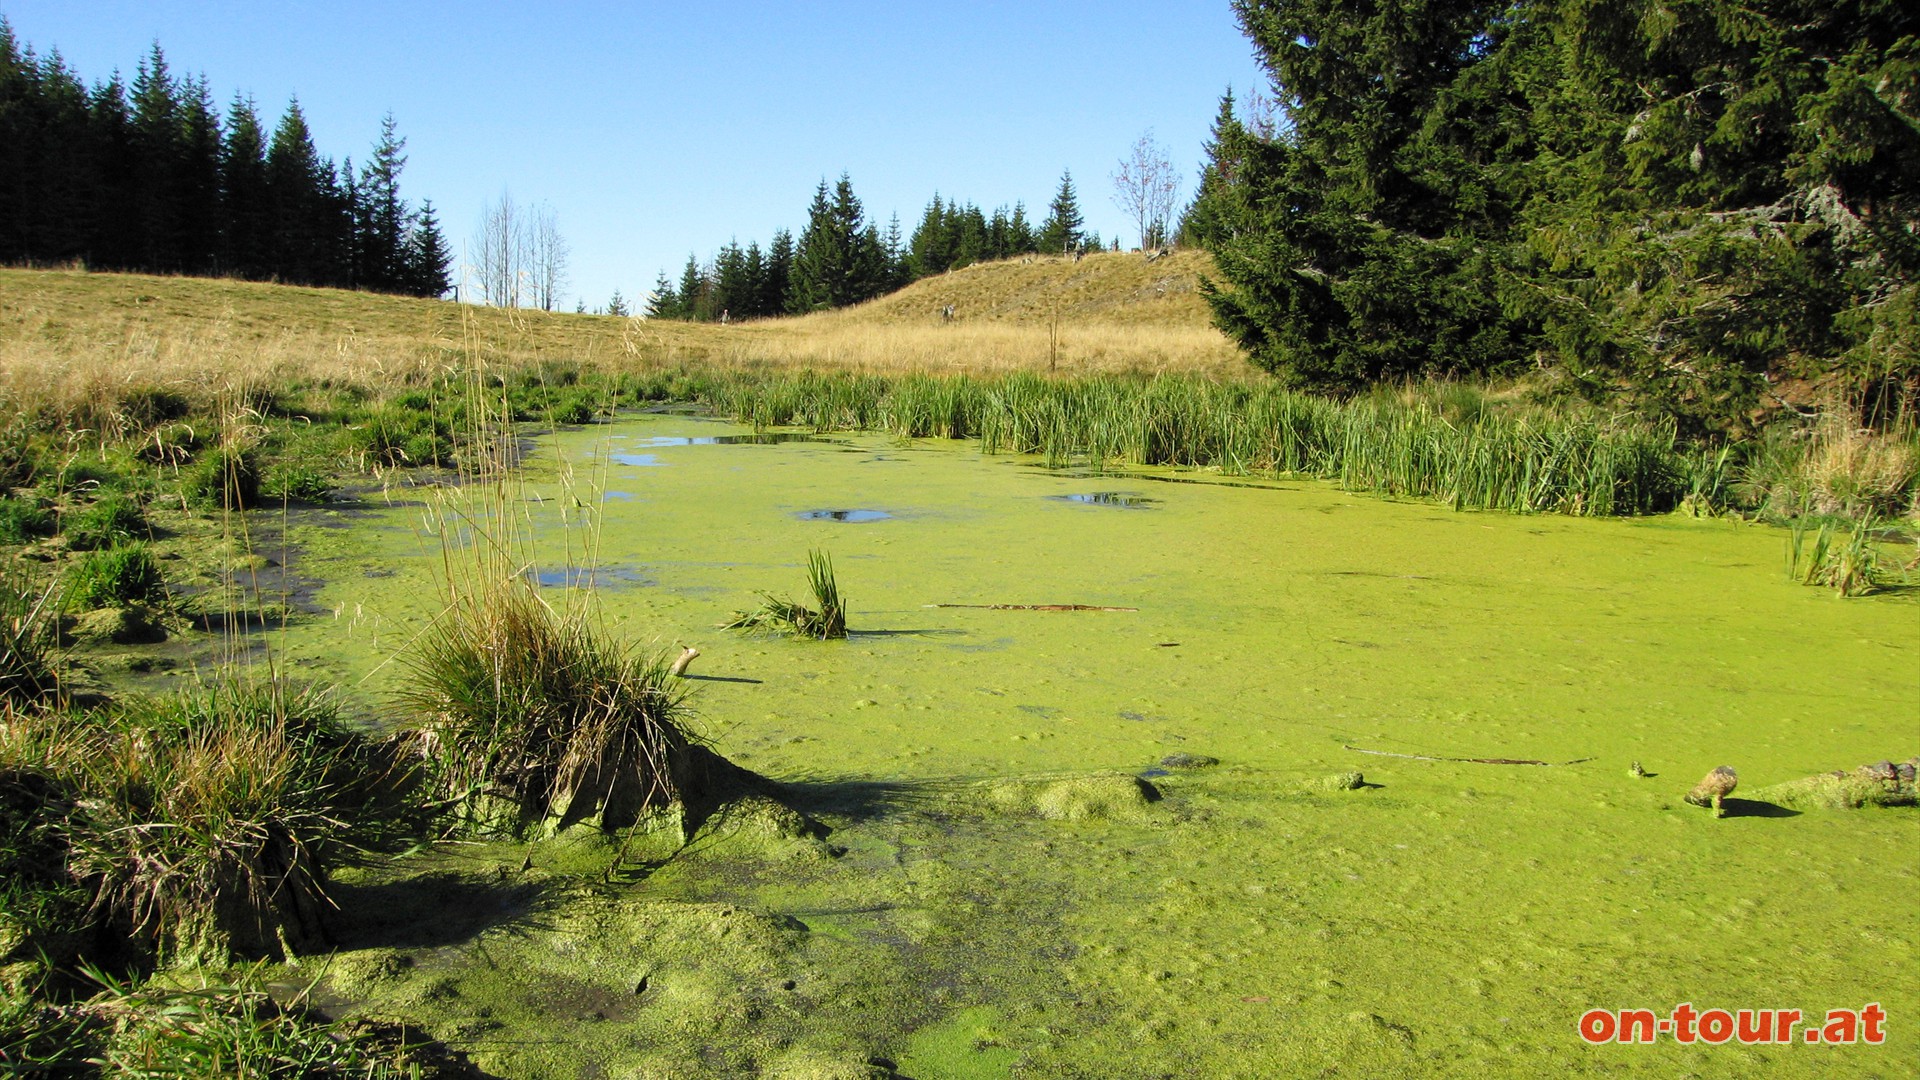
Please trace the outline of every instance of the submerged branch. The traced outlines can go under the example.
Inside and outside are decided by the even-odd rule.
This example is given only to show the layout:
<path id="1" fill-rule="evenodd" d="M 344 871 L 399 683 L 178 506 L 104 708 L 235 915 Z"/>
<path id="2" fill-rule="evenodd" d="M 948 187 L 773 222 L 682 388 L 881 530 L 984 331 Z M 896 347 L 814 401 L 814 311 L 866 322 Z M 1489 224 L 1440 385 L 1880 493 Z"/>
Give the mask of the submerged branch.
<path id="1" fill-rule="evenodd" d="M 1345 744 L 1342 749 L 1359 753 L 1413 760 L 1441 762 L 1553 767 L 1572 765 L 1596 760 L 1590 757 L 1555 763 L 1536 759 L 1489 758 L 1454 757 L 1419 755 L 1365 749 Z"/>

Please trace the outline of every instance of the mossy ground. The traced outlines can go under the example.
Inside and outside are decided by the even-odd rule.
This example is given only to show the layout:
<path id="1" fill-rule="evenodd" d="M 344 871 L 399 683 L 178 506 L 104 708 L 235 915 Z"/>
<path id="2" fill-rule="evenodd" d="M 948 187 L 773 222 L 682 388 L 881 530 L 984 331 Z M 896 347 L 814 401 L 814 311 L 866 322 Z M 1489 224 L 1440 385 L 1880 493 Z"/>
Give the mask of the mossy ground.
<path id="1" fill-rule="evenodd" d="M 520 518 L 534 529 L 541 567 L 591 562 L 615 633 L 700 646 L 698 707 L 720 752 L 787 785 L 793 803 L 833 828 L 823 839 L 772 826 L 713 831 L 673 859 L 599 880 L 589 857 L 468 848 L 390 865 L 346 892 L 343 905 L 441 929 L 364 928 L 342 940 L 340 1007 L 411 1016 L 503 1076 L 858 1075 L 894 1065 L 905 1076 L 1533 1075 L 1550 1070 L 1793 1075 L 1891 1075 L 1913 1048 L 1897 1025 L 1885 1047 L 1586 1047 L 1574 1024 L 1588 1007 L 1840 1008 L 1879 1001 L 1893 1018 L 1920 1014 L 1920 995 L 1889 958 L 1911 953 L 1917 818 L 1905 810 L 1798 811 L 1736 796 L 1725 819 L 1682 804 L 1680 795 L 1714 764 L 1735 764 L 1748 791 L 1840 766 L 1910 755 L 1919 703 L 1920 610 L 1909 593 L 1847 602 L 1785 581 L 1779 530 L 1677 517 L 1599 521 L 1467 513 L 1346 495 L 1316 483 L 1184 484 L 1176 473 L 1081 477 L 931 444 L 862 437 L 767 445 L 674 445 L 663 440 L 737 430 L 686 418 L 649 418 L 544 441 Z M 295 625 L 279 638 L 288 660 L 376 699 L 400 674 L 384 661 L 433 614 L 439 544 L 407 508 L 298 535 L 332 617 Z M 711 627 L 756 590 L 789 588 L 811 547 L 832 551 L 849 607 L 850 640 L 828 643 L 731 636 Z M 1047 497 L 1123 488 L 1159 499 L 1143 512 Z M 1537 768 L 1360 755 L 1348 746 L 1414 755 L 1578 762 Z M 1137 611 L 1031 611 L 928 607 L 938 604 L 1089 604 Z M 889 518 L 858 523 L 802 519 L 813 509 L 885 509 Z M 1176 752 L 1220 758 L 1214 769 L 1160 768 Z M 1365 770 L 1362 788 L 1325 781 Z"/>

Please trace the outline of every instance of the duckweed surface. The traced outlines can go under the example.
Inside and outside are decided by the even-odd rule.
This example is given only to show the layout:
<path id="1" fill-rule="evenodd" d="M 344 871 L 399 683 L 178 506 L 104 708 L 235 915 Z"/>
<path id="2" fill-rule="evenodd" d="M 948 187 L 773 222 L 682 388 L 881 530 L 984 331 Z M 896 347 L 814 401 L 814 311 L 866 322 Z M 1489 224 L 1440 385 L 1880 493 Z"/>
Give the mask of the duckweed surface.
<path id="1" fill-rule="evenodd" d="M 1913 1060 L 1918 815 L 1905 809 L 1803 810 L 1736 794 L 1719 820 L 1680 799 L 1714 765 L 1736 765 L 1745 792 L 1920 750 L 1920 607 L 1909 594 L 1850 601 L 1786 582 L 1777 530 L 1676 517 L 1596 521 L 1470 513 L 1355 496 L 1310 482 L 1157 484 L 1151 513 L 1088 512 L 1080 477 L 936 443 L 732 439 L 750 430 L 684 417 L 648 417 L 543 439 L 513 515 L 536 537 L 536 570 L 555 589 L 595 580 L 609 628 L 646 644 L 699 646 L 696 704 L 717 750 L 772 778 L 830 832 L 818 836 L 761 807 L 721 816 L 674 858 L 605 870 L 606 853 L 554 845 L 449 848 L 364 872 L 344 885 L 342 946 L 321 986 L 336 1009 L 412 1017 L 504 1077 L 1097 1077 L 1546 1074 L 1897 1075 Z M 418 506 L 302 536 L 323 616 L 276 637 L 290 660 L 377 705 L 402 675 L 391 659 L 435 613 L 442 545 Z M 1856 1008 L 1877 1000 L 1892 1019 L 1884 1046 L 1584 1045 L 1575 1024 L 1587 1008 Z M 712 626 L 759 591 L 795 592 L 810 548 L 830 550 L 850 612 L 848 641 L 825 643 L 723 633 Z M 875 507 L 893 516 L 858 528 L 804 516 L 817 507 Z"/>

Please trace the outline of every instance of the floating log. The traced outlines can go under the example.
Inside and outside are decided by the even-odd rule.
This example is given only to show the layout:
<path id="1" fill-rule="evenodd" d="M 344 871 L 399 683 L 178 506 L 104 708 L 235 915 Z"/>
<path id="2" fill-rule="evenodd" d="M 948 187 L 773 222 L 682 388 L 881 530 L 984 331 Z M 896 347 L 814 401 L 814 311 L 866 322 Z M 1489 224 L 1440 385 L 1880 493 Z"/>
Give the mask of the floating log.
<path id="1" fill-rule="evenodd" d="M 1081 604 L 990 604 L 939 603 L 926 606 L 934 608 L 955 608 L 997 610 L 1131 612 L 1139 611 L 1136 607 L 1087 605 Z"/>
<path id="2" fill-rule="evenodd" d="M 1534 759 L 1447 757 L 1409 754 L 1365 749 L 1345 744 L 1344 749 L 1358 753 L 1412 760 L 1459 763 L 1552 767 L 1573 765 L 1595 760 L 1591 757 L 1556 763 Z"/>

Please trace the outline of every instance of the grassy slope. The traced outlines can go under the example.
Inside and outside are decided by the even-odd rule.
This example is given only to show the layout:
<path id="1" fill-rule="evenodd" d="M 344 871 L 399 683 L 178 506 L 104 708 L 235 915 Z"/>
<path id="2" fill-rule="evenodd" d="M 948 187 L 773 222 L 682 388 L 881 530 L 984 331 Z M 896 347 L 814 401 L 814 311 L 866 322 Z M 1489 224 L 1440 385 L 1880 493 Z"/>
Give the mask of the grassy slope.
<path id="1" fill-rule="evenodd" d="M 1206 257 L 1186 252 L 1151 264 L 1137 255 L 1099 255 L 1077 262 L 1052 258 L 981 265 L 939 276 L 855 309 L 725 327 L 534 311 L 505 311 L 444 302 L 251 282 L 44 270 L 0 269 L 0 369 L 17 388 L 38 394 L 98 381 L 326 376 L 379 383 L 409 378 L 473 356 L 509 363 L 556 359 L 615 366 L 707 362 L 877 369 L 1000 370 L 1056 364 L 1063 370 L 1144 368 L 1231 372 L 1241 367 L 1236 353 L 1209 325 L 1195 288 Z M 948 302 L 959 308 L 958 326 L 943 326 L 936 314 Z M 1050 325 L 1057 300 L 1059 330 Z"/>

